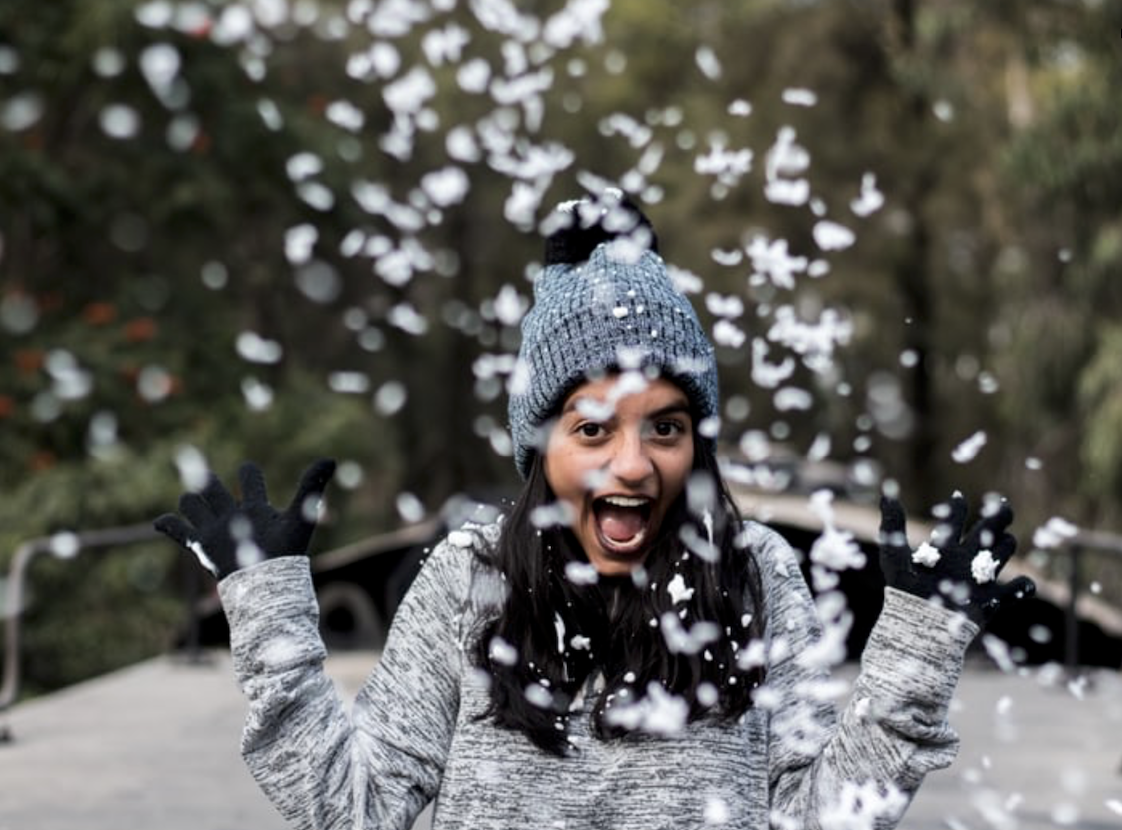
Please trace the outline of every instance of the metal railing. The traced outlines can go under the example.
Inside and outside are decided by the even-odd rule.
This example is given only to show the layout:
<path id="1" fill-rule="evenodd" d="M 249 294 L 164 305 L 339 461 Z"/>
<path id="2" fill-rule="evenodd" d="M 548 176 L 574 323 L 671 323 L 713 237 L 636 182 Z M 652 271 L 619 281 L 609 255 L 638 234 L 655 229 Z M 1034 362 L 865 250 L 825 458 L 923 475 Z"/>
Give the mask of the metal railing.
<path id="1" fill-rule="evenodd" d="M 21 617 L 25 602 L 27 575 L 31 561 L 38 555 L 47 553 L 63 558 L 69 558 L 85 550 L 129 545 L 164 538 L 149 523 L 96 530 L 57 534 L 28 540 L 15 549 L 9 568 L 4 606 L 0 610 L 4 619 L 4 646 L 3 677 L 0 683 L 0 715 L 15 703 L 19 693 L 21 665 Z M 1085 552 L 1094 550 L 1122 556 L 1122 535 L 1098 531 L 1079 530 L 1065 545 L 1069 559 L 1068 595 L 1065 610 L 1065 664 L 1069 670 L 1076 671 L 1079 663 L 1080 637 L 1079 632 L 1080 616 L 1093 617 L 1095 613 L 1080 612 L 1080 607 L 1088 601 L 1082 589 L 1082 560 Z M 187 644 L 189 651 L 197 648 L 197 581 L 190 589 Z M 350 555 L 353 545 L 330 553 Z M 0 729 L 0 741 L 5 733 Z"/>
<path id="2" fill-rule="evenodd" d="M 169 541 L 149 523 L 87 531 L 58 533 L 25 541 L 16 548 L 10 562 L 0 614 L 4 621 L 3 677 L 0 681 L 0 716 L 12 707 L 19 697 L 22 665 L 21 618 L 27 601 L 29 568 L 33 559 L 42 554 L 50 554 L 63 559 L 72 558 L 83 551 L 117 547 L 158 540 Z M 417 544 L 434 536 L 439 530 L 440 522 L 432 520 L 389 533 L 371 537 L 320 554 L 312 559 L 312 572 L 347 564 L 356 559 L 382 554 L 405 545 Z M 187 608 L 184 651 L 189 660 L 196 661 L 200 656 L 199 631 L 201 611 L 198 600 L 204 572 L 192 561 L 187 569 L 185 589 Z M 11 739 L 10 730 L 0 723 L 0 745 Z M 169 549 L 183 556 L 179 548 L 169 543 Z"/>
<path id="3" fill-rule="evenodd" d="M 4 655 L 3 678 L 0 688 L 0 714 L 14 705 L 19 693 L 21 662 L 21 618 L 27 591 L 27 575 L 32 559 L 41 554 L 51 554 L 61 558 L 69 558 L 85 550 L 128 545 L 163 538 L 149 523 L 73 533 L 65 532 L 26 541 L 16 548 L 9 566 L 3 610 L 4 622 Z"/>

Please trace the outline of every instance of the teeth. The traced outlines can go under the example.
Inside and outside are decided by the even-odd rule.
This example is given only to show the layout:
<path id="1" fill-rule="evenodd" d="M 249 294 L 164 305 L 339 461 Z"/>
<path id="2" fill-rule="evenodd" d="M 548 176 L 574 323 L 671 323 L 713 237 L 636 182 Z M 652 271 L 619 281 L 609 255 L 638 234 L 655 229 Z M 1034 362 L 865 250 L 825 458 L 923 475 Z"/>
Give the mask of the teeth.
<path id="1" fill-rule="evenodd" d="M 602 500 L 614 506 L 631 508 L 644 506 L 648 500 L 643 498 L 622 496 L 607 496 Z"/>

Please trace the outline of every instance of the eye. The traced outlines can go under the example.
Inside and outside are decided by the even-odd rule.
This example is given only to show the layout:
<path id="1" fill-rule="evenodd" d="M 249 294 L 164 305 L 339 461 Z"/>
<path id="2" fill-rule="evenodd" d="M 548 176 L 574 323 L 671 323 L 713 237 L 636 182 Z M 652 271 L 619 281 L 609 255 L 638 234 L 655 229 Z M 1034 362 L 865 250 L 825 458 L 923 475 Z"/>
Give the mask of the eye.
<path id="1" fill-rule="evenodd" d="M 590 439 L 598 438 L 603 435 L 604 429 L 602 424 L 595 422 L 586 421 L 577 426 L 577 433 L 582 437 Z"/>
<path id="2" fill-rule="evenodd" d="M 664 439 L 675 438 L 685 433 L 687 427 L 680 420 L 674 419 L 661 419 L 653 423 L 652 428 L 652 432 L 655 437 Z"/>

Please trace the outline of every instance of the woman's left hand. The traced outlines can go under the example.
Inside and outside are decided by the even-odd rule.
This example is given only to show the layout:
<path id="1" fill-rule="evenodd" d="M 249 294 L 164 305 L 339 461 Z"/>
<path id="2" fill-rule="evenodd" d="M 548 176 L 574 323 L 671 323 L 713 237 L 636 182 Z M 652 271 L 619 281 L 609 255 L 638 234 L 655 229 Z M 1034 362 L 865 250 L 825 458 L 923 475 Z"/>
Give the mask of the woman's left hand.
<path id="1" fill-rule="evenodd" d="M 967 506 L 965 498 L 958 492 L 950 498 L 948 515 L 940 520 L 930 540 L 913 550 L 907 541 L 905 512 L 898 499 L 881 496 L 880 557 L 881 568 L 888 586 L 927 599 L 939 599 L 949 607 L 962 612 L 979 626 L 984 626 L 1002 604 L 1030 597 L 1035 593 L 1035 585 L 1029 577 L 1021 576 L 1005 583 L 998 583 L 997 577 L 1016 549 L 1016 540 L 1007 530 L 1013 519 L 1013 510 L 1004 499 L 996 508 L 984 511 L 983 516 L 966 532 Z"/>

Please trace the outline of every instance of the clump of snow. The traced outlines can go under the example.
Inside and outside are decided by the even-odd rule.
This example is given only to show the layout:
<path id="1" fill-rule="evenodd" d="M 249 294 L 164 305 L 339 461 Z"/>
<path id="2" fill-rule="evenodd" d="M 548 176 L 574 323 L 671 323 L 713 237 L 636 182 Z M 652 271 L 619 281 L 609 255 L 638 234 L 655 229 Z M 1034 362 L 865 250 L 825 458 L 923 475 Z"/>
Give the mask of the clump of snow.
<path id="1" fill-rule="evenodd" d="M 714 622 L 703 620 L 695 623 L 687 630 L 682 624 L 677 614 L 673 612 L 668 611 L 663 613 L 659 619 L 659 625 L 668 648 L 673 653 L 697 654 L 707 645 L 717 641 L 720 637 L 720 629 Z"/>
<path id="2" fill-rule="evenodd" d="M 753 151 L 747 147 L 734 150 L 726 149 L 723 144 L 715 141 L 710 144 L 708 152 L 696 158 L 694 164 L 694 170 L 699 174 L 713 177 L 722 184 L 733 187 L 752 169 Z"/>
<path id="3" fill-rule="evenodd" d="M 274 364 L 279 362 L 283 355 L 283 348 L 279 342 L 265 338 L 252 331 L 243 331 L 236 340 L 236 349 L 240 357 L 249 362 L 264 364 Z"/>
<path id="4" fill-rule="evenodd" d="M 683 524 L 679 531 L 679 537 L 689 551 L 707 562 L 717 562 L 720 557 L 720 550 L 710 539 L 702 536 L 692 524 Z"/>
<path id="5" fill-rule="evenodd" d="M 469 532 L 462 530 L 453 530 L 447 534 L 447 541 L 451 546 L 462 549 L 471 549 L 474 545 L 474 536 Z"/>
<path id="6" fill-rule="evenodd" d="M 785 356 L 781 362 L 775 363 L 769 361 L 770 347 L 763 338 L 754 338 L 752 346 L 752 365 L 751 376 L 754 383 L 761 388 L 774 388 L 792 376 L 796 368 L 796 361 L 789 355 Z"/>
<path id="7" fill-rule="evenodd" d="M 567 503 L 558 501 L 538 506 L 531 511 L 530 518 L 531 522 L 535 527 L 543 529 L 569 525 L 572 520 L 572 511 Z"/>
<path id="8" fill-rule="evenodd" d="M 684 578 L 679 572 L 670 581 L 667 586 L 667 591 L 670 595 L 672 604 L 676 605 L 681 602 L 685 602 L 691 599 L 694 594 L 694 589 L 686 586 Z"/>
<path id="9" fill-rule="evenodd" d="M 853 323 L 835 309 L 828 308 L 823 310 L 817 322 L 801 319 L 793 306 L 781 305 L 775 311 L 773 324 L 767 332 L 768 340 L 781 344 L 800 356 L 804 365 L 819 374 L 832 370 L 834 366 L 833 357 L 837 347 L 848 344 L 853 336 Z"/>
<path id="10" fill-rule="evenodd" d="M 806 149 L 797 143 L 795 130 L 787 125 L 780 129 L 775 142 L 767 153 L 765 197 L 774 203 L 795 206 L 803 205 L 810 199 L 810 184 L 802 175 L 810 166 L 810 156 Z"/>
<path id="11" fill-rule="evenodd" d="M 994 635 L 989 633 L 984 633 L 981 639 L 983 647 L 986 653 L 1002 671 L 1009 673 L 1016 672 L 1016 664 L 1007 643 Z"/>
<path id="12" fill-rule="evenodd" d="M 258 655 L 259 663 L 268 668 L 276 668 L 291 665 L 298 661 L 305 652 L 300 639 L 281 635 L 274 635 L 263 645 Z"/>
<path id="13" fill-rule="evenodd" d="M 811 107 L 817 103 L 817 94 L 812 90 L 805 88 L 788 88 L 782 91 L 782 99 L 785 103 L 796 106 Z"/>
<path id="14" fill-rule="evenodd" d="M 752 111 L 752 104 L 744 99 L 736 99 L 729 103 L 728 110 L 728 114 L 738 117 L 746 117 L 750 115 Z"/>
<path id="15" fill-rule="evenodd" d="M 647 688 L 645 696 L 634 702 L 615 702 L 606 709 L 605 720 L 608 725 L 619 726 L 631 731 L 641 731 L 658 735 L 677 735 L 684 729 L 688 719 L 689 707 L 684 699 L 667 691 L 655 682 L 651 682 Z"/>
<path id="16" fill-rule="evenodd" d="M 78 535 L 71 531 L 60 531 L 55 533 L 50 537 L 49 544 L 50 553 L 57 558 L 62 559 L 71 559 L 77 555 L 81 547 L 81 543 Z"/>
<path id="17" fill-rule="evenodd" d="M 812 232 L 815 242 L 822 251 L 834 251 L 843 250 L 853 245 L 856 239 L 855 233 L 850 229 L 836 222 L 828 220 L 823 220 L 815 224 Z"/>
<path id="18" fill-rule="evenodd" d="M 265 560 L 266 556 L 265 552 L 249 537 L 240 541 L 237 545 L 235 551 L 235 559 L 239 568 L 247 568 L 252 566 Z"/>
<path id="19" fill-rule="evenodd" d="M 933 567 L 937 564 L 941 557 L 940 551 L 928 542 L 924 540 L 916 549 L 912 554 L 912 561 L 927 567 Z"/>
<path id="20" fill-rule="evenodd" d="M 396 496 L 395 501 L 395 507 L 402 520 L 410 524 L 418 522 L 424 518 L 426 511 L 424 506 L 420 499 L 413 493 L 403 491 Z"/>
<path id="21" fill-rule="evenodd" d="M 598 573 L 595 567 L 591 563 L 573 561 L 567 563 L 565 567 L 565 575 L 566 579 L 575 585 L 591 585 L 598 582 Z"/>
<path id="22" fill-rule="evenodd" d="M 703 45 L 696 50 L 695 55 L 695 60 L 698 67 L 708 80 L 716 80 L 720 78 L 722 73 L 722 68 L 719 59 L 711 47 Z"/>
<path id="23" fill-rule="evenodd" d="M 797 411 L 806 411 L 812 408 L 814 400 L 812 395 L 809 391 L 795 387 L 788 386 L 778 390 L 772 399 L 778 412 Z"/>
<path id="24" fill-rule="evenodd" d="M 527 700 L 532 704 L 540 708 L 551 708 L 553 701 L 553 697 L 551 692 L 540 682 L 528 684 L 524 691 L 524 694 Z"/>
<path id="25" fill-rule="evenodd" d="M 197 492 L 203 489 L 207 482 L 209 474 L 208 462 L 202 452 L 197 448 L 191 445 L 184 445 L 177 450 L 175 456 L 175 462 L 181 482 L 185 489 L 191 492 Z"/>
<path id="26" fill-rule="evenodd" d="M 850 532 L 841 530 L 836 527 L 833 508 L 833 493 L 827 490 L 818 490 L 810 496 L 809 507 L 823 524 L 823 531 L 811 546 L 810 558 L 813 563 L 836 571 L 862 568 L 866 563 L 866 557 Z"/>
<path id="27" fill-rule="evenodd" d="M 750 241 L 746 249 L 747 254 L 751 260 L 754 274 L 765 277 L 778 288 L 791 289 L 795 287 L 795 274 L 804 272 L 807 267 L 807 258 L 802 256 L 792 256 L 788 251 L 788 243 L 786 239 L 769 240 L 766 236 L 757 233 Z"/>
<path id="28" fill-rule="evenodd" d="M 974 558 L 971 563 L 971 572 L 975 581 L 979 583 L 986 583 L 995 580 L 999 563 L 994 559 L 992 551 L 988 549 L 982 549 Z"/>
<path id="29" fill-rule="evenodd" d="M 461 168 L 449 165 L 425 174 L 420 181 L 421 188 L 435 206 L 442 207 L 448 207 L 462 202 L 467 196 L 470 186 L 470 182 L 467 175 Z"/>
<path id="30" fill-rule="evenodd" d="M 956 463 L 965 464 L 973 460 L 981 450 L 987 444 L 987 434 L 983 431 L 979 430 L 959 444 L 952 452 L 952 458 Z"/>
<path id="31" fill-rule="evenodd" d="M 707 798 L 703 814 L 703 819 L 707 825 L 725 825 L 731 820 L 731 811 L 727 802 L 722 798 L 715 796 L 711 796 Z"/>
<path id="32" fill-rule="evenodd" d="M 489 656 L 493 661 L 502 665 L 511 666 L 516 665 L 518 658 L 518 653 L 516 648 L 511 644 L 501 637 L 495 635 L 490 642 L 489 647 Z"/>
<path id="33" fill-rule="evenodd" d="M 820 819 L 821 827 L 842 830 L 868 830 L 880 826 L 894 826 L 906 809 L 911 799 L 895 786 L 884 787 L 880 783 L 871 780 L 861 783 L 846 781 L 842 783 L 841 790 L 835 801 L 824 809 Z"/>
<path id="34" fill-rule="evenodd" d="M 1060 517 L 1052 517 L 1043 526 L 1036 529 L 1033 536 L 1033 546 L 1042 549 L 1046 549 L 1059 547 L 1078 534 L 1078 527 L 1069 521 Z"/>
<path id="35" fill-rule="evenodd" d="M 380 415 L 391 416 L 397 413 L 405 405 L 407 398 L 407 391 L 404 385 L 398 381 L 388 381 L 375 392 L 373 402 L 374 408 Z"/>
<path id="36" fill-rule="evenodd" d="M 749 642 L 747 646 L 738 650 L 736 663 L 738 668 L 742 671 L 749 671 L 754 668 L 760 667 L 766 665 L 767 661 L 767 653 L 764 641 L 756 639 Z"/>
<path id="37" fill-rule="evenodd" d="M 862 217 L 868 216 L 880 209 L 884 203 L 884 194 L 876 187 L 876 176 L 872 173 L 865 173 L 862 178 L 861 187 L 859 197 L 850 202 L 850 208 L 855 215 Z"/>

